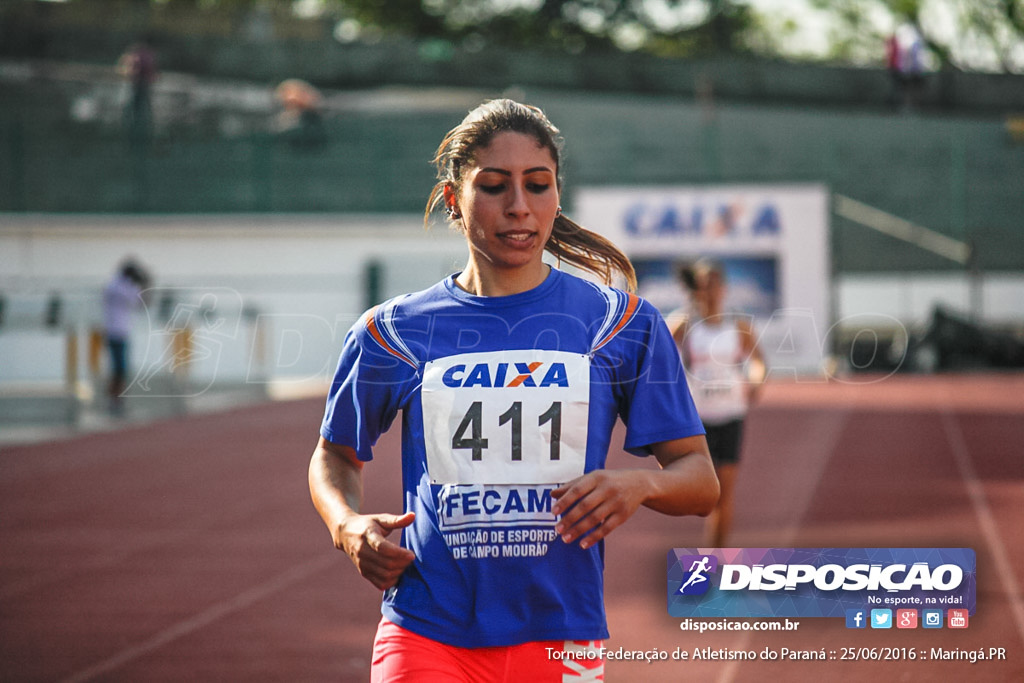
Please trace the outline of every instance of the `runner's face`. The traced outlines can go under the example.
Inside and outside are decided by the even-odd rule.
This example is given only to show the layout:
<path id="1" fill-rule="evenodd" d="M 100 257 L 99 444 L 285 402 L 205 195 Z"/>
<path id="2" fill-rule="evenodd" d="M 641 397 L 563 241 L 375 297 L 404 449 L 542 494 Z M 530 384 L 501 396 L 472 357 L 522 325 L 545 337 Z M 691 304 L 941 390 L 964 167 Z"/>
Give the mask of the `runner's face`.
<path id="1" fill-rule="evenodd" d="M 556 163 L 550 151 L 530 135 L 512 132 L 503 132 L 495 135 L 488 146 L 477 149 L 472 163 L 463 172 L 461 189 L 454 198 L 470 247 L 473 259 L 480 268 L 507 269 L 541 265 L 543 250 L 551 234 L 559 200 Z"/>
<path id="2" fill-rule="evenodd" d="M 716 271 L 710 271 L 698 279 L 698 287 L 693 294 L 696 302 L 703 316 L 708 317 L 721 314 L 724 302 L 725 290 L 725 285 L 720 273 Z"/>

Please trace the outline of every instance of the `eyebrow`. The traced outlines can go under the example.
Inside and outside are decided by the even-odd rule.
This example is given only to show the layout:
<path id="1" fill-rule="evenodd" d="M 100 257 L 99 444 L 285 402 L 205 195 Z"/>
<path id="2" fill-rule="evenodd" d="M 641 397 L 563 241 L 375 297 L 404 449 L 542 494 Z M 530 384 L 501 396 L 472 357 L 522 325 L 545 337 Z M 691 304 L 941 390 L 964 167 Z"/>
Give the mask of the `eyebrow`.
<path id="1" fill-rule="evenodd" d="M 501 174 L 506 176 L 510 176 L 513 174 L 509 171 L 504 169 L 493 167 L 487 167 L 480 169 L 480 172 L 489 172 Z M 540 166 L 527 169 L 522 173 L 529 174 L 537 172 L 545 172 L 554 173 L 551 169 L 545 166 Z"/>

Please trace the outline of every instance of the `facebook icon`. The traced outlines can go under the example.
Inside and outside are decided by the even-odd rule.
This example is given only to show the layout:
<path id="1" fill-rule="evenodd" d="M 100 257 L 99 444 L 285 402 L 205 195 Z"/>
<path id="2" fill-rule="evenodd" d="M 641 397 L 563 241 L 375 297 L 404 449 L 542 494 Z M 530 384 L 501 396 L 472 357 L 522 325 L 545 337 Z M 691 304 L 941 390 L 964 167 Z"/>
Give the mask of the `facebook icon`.
<path id="1" fill-rule="evenodd" d="M 866 628 L 866 624 L 867 620 L 866 615 L 866 611 L 862 609 L 846 609 L 846 627 L 860 629 Z"/>

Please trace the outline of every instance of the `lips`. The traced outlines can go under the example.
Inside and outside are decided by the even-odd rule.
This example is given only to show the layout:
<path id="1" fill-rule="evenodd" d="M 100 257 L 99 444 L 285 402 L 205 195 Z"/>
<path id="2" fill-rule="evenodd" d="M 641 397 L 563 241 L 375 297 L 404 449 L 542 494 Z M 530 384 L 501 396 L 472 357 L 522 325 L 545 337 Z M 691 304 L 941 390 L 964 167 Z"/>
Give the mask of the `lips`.
<path id="1" fill-rule="evenodd" d="M 498 237 L 503 241 L 515 245 L 527 245 L 538 233 L 530 231 L 508 231 L 506 232 L 498 233 Z"/>

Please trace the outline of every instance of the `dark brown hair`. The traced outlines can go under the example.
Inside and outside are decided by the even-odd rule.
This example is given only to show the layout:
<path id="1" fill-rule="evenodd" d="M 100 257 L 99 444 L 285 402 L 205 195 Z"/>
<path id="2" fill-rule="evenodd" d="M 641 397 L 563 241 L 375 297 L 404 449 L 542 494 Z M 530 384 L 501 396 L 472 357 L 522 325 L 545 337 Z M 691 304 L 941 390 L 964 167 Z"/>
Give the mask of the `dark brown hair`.
<path id="1" fill-rule="evenodd" d="M 701 287 L 705 279 L 715 273 L 724 283 L 725 277 L 724 269 L 720 263 L 708 258 L 701 258 L 696 261 L 681 263 L 676 266 L 676 274 L 678 278 L 689 291 L 695 291 Z"/>
<path id="2" fill-rule="evenodd" d="M 519 103 L 509 99 L 498 99 L 485 102 L 469 113 L 458 126 L 449 131 L 437 149 L 433 162 L 437 171 L 437 181 L 427 201 L 424 218 L 425 225 L 434 211 L 444 207 L 444 187 L 449 187 L 458 192 L 461 187 L 463 169 L 472 162 L 475 149 L 488 146 L 495 135 L 502 132 L 516 132 L 534 137 L 541 146 L 549 150 L 555 162 L 558 187 L 562 186 L 560 163 L 562 141 L 559 131 L 539 108 Z M 598 276 L 607 284 L 611 284 L 614 275 L 617 271 L 625 278 L 627 289 L 636 291 L 636 278 L 634 268 L 626 255 L 608 239 L 582 227 L 560 212 L 554 220 L 553 231 L 544 249 L 554 256 Z"/>

